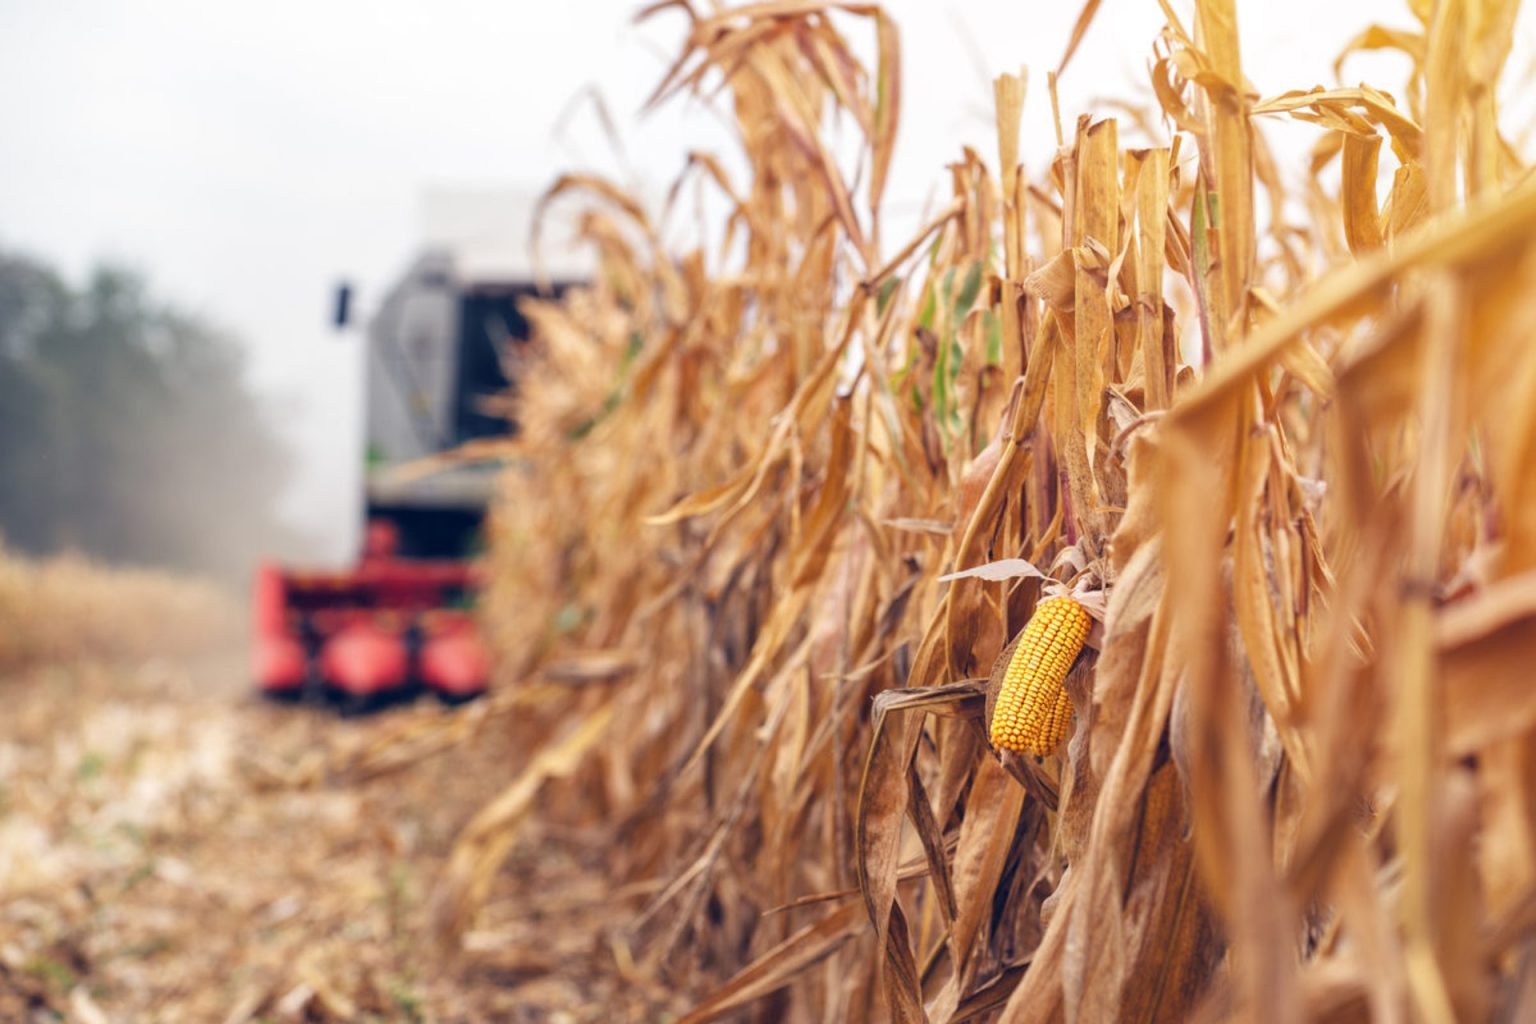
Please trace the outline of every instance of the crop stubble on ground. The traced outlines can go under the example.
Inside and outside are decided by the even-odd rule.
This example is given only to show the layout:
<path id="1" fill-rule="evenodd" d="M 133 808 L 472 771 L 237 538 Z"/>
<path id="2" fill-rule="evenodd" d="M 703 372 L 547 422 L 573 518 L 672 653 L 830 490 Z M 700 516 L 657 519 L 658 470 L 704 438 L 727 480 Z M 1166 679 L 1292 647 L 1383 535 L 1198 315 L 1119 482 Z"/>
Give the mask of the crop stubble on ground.
<path id="1" fill-rule="evenodd" d="M 457 744 L 361 782 L 336 777 L 333 766 L 405 729 L 432 729 L 449 714 L 430 702 L 360 720 L 340 720 L 316 709 L 268 706 L 248 696 L 238 657 L 201 657 L 128 666 L 45 666 L 3 681 L 7 711 L 0 719 L 0 1012 L 2 1020 L 156 1021 L 359 1020 L 571 1020 L 622 1019 L 613 952 L 594 922 L 609 894 L 581 855 L 583 836 L 549 832 L 526 846 L 497 892 L 471 955 L 448 967 L 435 957 L 429 937 L 432 891 L 442 860 L 465 817 L 496 792 L 514 752 L 488 727 L 475 744 Z"/>

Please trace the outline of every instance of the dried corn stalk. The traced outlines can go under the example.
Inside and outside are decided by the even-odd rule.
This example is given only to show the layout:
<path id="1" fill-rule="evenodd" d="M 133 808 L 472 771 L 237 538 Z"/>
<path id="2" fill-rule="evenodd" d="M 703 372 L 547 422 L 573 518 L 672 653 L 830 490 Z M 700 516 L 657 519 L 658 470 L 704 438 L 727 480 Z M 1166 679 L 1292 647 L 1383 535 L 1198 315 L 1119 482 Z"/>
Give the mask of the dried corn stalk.
<path id="1" fill-rule="evenodd" d="M 1191 27 L 1169 14 L 1150 69 L 1170 148 L 1125 149 L 1114 119 L 1081 118 L 1059 151 L 1018 137 L 1023 81 L 998 81 L 998 166 L 967 149 L 949 166 L 950 200 L 916 239 L 887 250 L 877 228 L 899 111 L 897 32 L 878 6 L 811 1 L 692 12 L 686 45 L 656 93 L 723 97 L 738 124 L 745 176 L 700 153 L 688 165 L 731 206 L 719 252 L 667 253 L 648 211 L 606 181 L 570 176 L 552 191 L 594 200 L 583 225 L 605 268 L 594 286 L 530 309 L 535 335 L 513 471 L 496 518 L 491 609 L 510 686 L 548 674 L 570 689 L 511 725 L 530 740 L 560 733 L 466 840 L 445 901 L 461 924 L 546 779 L 564 793 L 545 813 L 606 829 L 611 875 L 652 892 L 627 923 L 637 973 L 698 1000 L 690 1021 L 714 1019 L 766 998 L 765 1020 L 1517 1019 L 1534 1012 L 1529 960 L 1536 952 L 1536 699 L 1525 681 L 1536 647 L 1536 347 L 1536 189 L 1497 121 L 1496 88 L 1509 47 L 1514 5 L 1481 0 L 1415 3 L 1413 30 L 1368 29 L 1345 48 L 1401 48 L 1414 64 L 1403 100 L 1366 86 L 1258 95 L 1243 74 L 1234 0 L 1199 0 Z M 1098 654 L 1065 681 L 1079 721 L 1069 748 L 1037 764 L 1000 761 L 988 747 L 982 672 L 1041 597 L 1036 564 L 1073 589 L 1106 592 Z M 1263 124 L 1280 116 L 1317 126 L 1310 182 L 1292 198 L 1263 138 Z M 859 133 L 864 179 L 828 143 L 834 120 Z M 865 68 L 843 31 L 872 28 L 879 64 Z M 578 723 L 611 723 L 601 743 Z"/>

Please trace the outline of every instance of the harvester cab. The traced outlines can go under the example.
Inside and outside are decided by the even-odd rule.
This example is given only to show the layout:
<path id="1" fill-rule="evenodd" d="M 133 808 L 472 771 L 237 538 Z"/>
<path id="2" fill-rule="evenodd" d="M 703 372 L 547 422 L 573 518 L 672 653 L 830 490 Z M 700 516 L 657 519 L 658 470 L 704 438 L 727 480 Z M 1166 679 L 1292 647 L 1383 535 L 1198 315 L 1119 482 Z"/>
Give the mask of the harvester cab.
<path id="1" fill-rule="evenodd" d="M 362 500 L 363 544 L 356 565 L 340 571 L 303 571 L 264 562 L 256 571 L 253 598 L 253 670 L 259 690 L 272 697 L 323 696 L 355 711 L 426 689 L 451 702 L 472 699 L 486 689 L 490 663 L 473 615 L 478 573 L 474 562 L 498 466 L 469 456 L 474 442 L 515 431 L 506 407 L 514 376 L 515 348 L 528 333 L 518 302 L 538 290 L 527 280 L 470 278 L 446 252 L 423 255 L 387 294 L 367 327 L 365 356 L 366 462 Z M 350 291 L 344 288 L 337 295 L 336 320 L 343 327 L 350 314 Z"/>

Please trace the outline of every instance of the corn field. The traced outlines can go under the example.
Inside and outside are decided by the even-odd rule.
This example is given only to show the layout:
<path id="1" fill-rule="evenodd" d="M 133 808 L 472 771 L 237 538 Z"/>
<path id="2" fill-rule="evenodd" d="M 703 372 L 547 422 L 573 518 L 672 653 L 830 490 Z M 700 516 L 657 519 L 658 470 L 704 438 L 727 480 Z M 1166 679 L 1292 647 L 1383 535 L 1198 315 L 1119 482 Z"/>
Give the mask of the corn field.
<path id="1" fill-rule="evenodd" d="M 673 190 L 709 188 L 729 211 L 696 251 L 669 251 L 661 216 L 608 178 L 574 173 L 553 184 L 548 201 L 580 206 L 580 232 L 602 263 L 591 285 L 526 309 L 533 328 L 493 533 L 487 615 L 506 681 L 492 708 L 526 755 L 458 839 L 437 901 L 437 925 L 450 945 L 473 927 L 520 832 L 535 816 L 599 836 L 614 912 L 599 928 L 640 1001 L 685 1007 L 681 1021 L 1511 1021 L 1536 1019 L 1536 184 L 1497 106 L 1518 5 L 1498 0 L 1409 0 L 1406 29 L 1360 25 L 1341 50 L 1398 50 L 1412 66 L 1407 82 L 1258 93 L 1244 77 L 1236 0 L 1198 0 L 1190 21 L 1172 8 L 1147 62 L 1156 109 L 1106 116 L 1058 110 L 1059 138 L 1020 138 L 1023 104 L 1057 104 L 1054 74 L 995 80 L 996 151 L 933 155 L 946 194 L 917 235 L 891 242 L 882 205 L 901 115 L 899 27 L 875 3 L 777 0 L 706 12 L 676 0 L 642 13 L 690 23 L 652 104 L 711 97 L 732 114 L 743 174 L 714 153 L 694 152 Z M 1040 601 L 1064 596 L 1092 617 L 1086 645 L 1064 671 L 1068 737 L 1035 757 L 988 741 L 1013 645 Z M 1282 167 L 1265 131 L 1288 120 L 1313 132 L 1306 164 Z M 1101 11 L 1089 1 L 1064 47 L 1063 68 Z"/>
<path id="2" fill-rule="evenodd" d="M 66 555 L 40 561 L 17 555 L 0 541 L 0 672 L 10 675 L 52 664 L 86 661 L 104 662 L 177 656 L 207 648 L 210 638 L 238 634 L 238 608 L 217 585 L 161 571 L 126 567 L 107 568 L 78 555 Z"/>

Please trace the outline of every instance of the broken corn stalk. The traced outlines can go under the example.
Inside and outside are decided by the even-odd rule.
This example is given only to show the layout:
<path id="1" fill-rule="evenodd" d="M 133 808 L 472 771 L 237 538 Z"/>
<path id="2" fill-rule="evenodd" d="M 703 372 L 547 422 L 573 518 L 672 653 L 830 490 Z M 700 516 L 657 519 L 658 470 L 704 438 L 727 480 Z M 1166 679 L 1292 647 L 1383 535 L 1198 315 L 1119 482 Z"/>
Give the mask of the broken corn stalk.
<path id="1" fill-rule="evenodd" d="M 996 699 L 990 732 L 993 747 L 1036 756 L 1047 756 L 1067 737 L 1073 709 L 1063 683 L 1090 630 L 1090 617 L 1082 605 L 1068 597 L 1054 597 L 1041 602 L 1019 636 Z"/>

